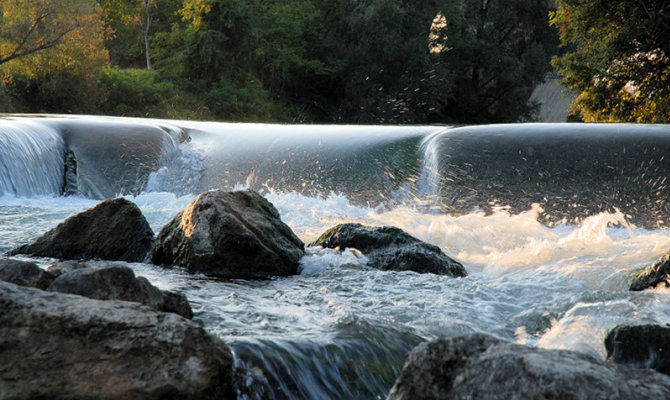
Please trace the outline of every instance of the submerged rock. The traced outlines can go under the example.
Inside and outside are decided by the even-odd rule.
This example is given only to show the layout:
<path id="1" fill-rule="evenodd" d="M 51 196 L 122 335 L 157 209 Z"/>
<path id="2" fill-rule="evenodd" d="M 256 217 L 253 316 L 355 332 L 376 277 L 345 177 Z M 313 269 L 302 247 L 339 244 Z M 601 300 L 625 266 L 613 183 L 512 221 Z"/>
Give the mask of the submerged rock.
<path id="1" fill-rule="evenodd" d="M 388 395 L 387 400 L 487 399 L 633 399 L 670 398 L 670 378 L 651 370 L 635 370 L 628 367 L 599 360 L 586 354 L 563 350 L 548 350 L 519 345 L 502 341 L 489 336 L 479 334 L 438 340 L 419 345 L 409 355 L 400 376 Z"/>
<path id="2" fill-rule="evenodd" d="M 219 339 L 209 334 L 197 324 L 170 313 L 161 313 L 144 306 L 128 302 L 91 300 L 84 297 L 43 291 L 0 282 L 0 393 L 0 397 L 10 399 L 101 399 L 234 399 L 233 376 L 233 359 L 230 349 Z"/>
<path id="3" fill-rule="evenodd" d="M 9 254 L 27 254 L 40 257 L 50 257 L 62 259 L 97 259 L 136 262 L 143 261 L 150 250 L 153 243 L 153 233 L 148 223 L 137 206 L 133 203 L 123 198 L 117 198 L 103 201 L 95 207 L 70 217 L 53 229 L 46 233 L 31 244 L 24 245 L 12 250 Z"/>
<path id="4" fill-rule="evenodd" d="M 605 339 L 605 345 L 607 352 L 608 359 L 616 363 L 624 364 L 633 368 L 650 368 L 658 371 L 666 375 L 670 375 L 670 326 L 648 325 L 641 325 L 637 326 L 618 326 L 608 333 Z"/>
<path id="5" fill-rule="evenodd" d="M 159 311 L 176 313 L 191 320 L 193 314 L 189 303 L 184 294 L 164 291 L 160 290 L 154 286 L 144 277 L 135 277 L 134 271 L 128 267 L 120 265 L 110 265 L 90 267 L 83 263 L 75 264 L 69 262 L 60 268 L 57 264 L 52 270 L 58 271 L 66 269 L 64 273 L 60 274 L 47 289 L 48 291 L 80 295 L 88 298 L 102 300 L 121 300 L 141 303 Z"/>
<path id="6" fill-rule="evenodd" d="M 223 278 L 238 278 L 261 279 L 277 276 L 284 276 L 296 274 L 300 259 L 304 254 L 304 245 L 288 226 L 281 221 L 278 212 L 272 204 L 256 192 L 250 191 L 225 192 L 219 190 L 203 193 L 192 202 L 159 232 L 151 258 L 153 263 L 163 265 L 178 265 L 186 267 L 190 272 L 199 272 Z"/>
<path id="7" fill-rule="evenodd" d="M 464 278 L 467 274 L 462 264 L 445 255 L 439 247 L 424 242 L 395 227 L 370 227 L 355 223 L 348 223 L 335 226 L 327 231 L 311 244 L 329 248 L 354 248 L 360 251 L 368 257 L 370 266 L 383 270 L 405 271 L 409 270 L 421 273 L 431 273 Z"/>
<path id="8" fill-rule="evenodd" d="M 629 290 L 634 291 L 640 291 L 648 288 L 652 288 L 662 283 L 666 286 L 670 286 L 670 253 L 667 253 L 658 260 L 652 265 L 647 267 L 634 278 Z"/>
<path id="9" fill-rule="evenodd" d="M 42 289 L 46 289 L 53 280 L 55 276 L 41 269 L 37 264 L 13 259 L 0 259 L 0 281 L 10 282 L 18 285 Z"/>

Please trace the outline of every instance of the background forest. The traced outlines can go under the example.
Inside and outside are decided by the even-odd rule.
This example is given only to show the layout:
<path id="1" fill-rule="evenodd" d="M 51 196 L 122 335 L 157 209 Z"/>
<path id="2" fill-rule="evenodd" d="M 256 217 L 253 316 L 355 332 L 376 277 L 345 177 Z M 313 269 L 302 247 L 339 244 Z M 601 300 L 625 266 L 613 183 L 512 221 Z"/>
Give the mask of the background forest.
<path id="1" fill-rule="evenodd" d="M 227 0 L 1 0 L 0 5 L 0 112 L 74 113 L 242 121 L 381 123 L 475 123 L 531 121 L 538 106 L 529 101 L 532 90 L 556 68 L 565 83 L 578 97 L 571 110 L 577 120 L 593 121 L 667 122 L 670 118 L 670 26 L 670 2 L 642 0 L 607 1 L 601 0 Z"/>

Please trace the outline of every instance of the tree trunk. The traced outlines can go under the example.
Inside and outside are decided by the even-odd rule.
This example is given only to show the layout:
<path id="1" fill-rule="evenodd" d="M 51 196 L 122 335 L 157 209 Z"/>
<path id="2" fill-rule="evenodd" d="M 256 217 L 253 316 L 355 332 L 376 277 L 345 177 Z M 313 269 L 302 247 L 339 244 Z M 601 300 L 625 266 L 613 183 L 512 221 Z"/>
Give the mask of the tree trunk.
<path id="1" fill-rule="evenodd" d="M 153 0 L 143 0 L 145 8 L 145 14 L 146 16 L 144 33 L 145 51 L 147 67 L 147 70 L 151 70 L 150 48 L 149 41 L 149 35 L 151 23 L 151 7 Z"/>

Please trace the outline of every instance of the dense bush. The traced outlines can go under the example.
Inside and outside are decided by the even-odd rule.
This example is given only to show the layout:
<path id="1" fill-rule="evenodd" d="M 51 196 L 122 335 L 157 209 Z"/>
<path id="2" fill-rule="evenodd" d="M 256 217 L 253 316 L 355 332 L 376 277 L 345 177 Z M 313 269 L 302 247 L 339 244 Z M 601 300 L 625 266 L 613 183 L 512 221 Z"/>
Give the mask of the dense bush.
<path id="1" fill-rule="evenodd" d="M 179 102 L 178 93 L 173 83 L 160 80 L 156 71 L 133 69 L 103 68 L 98 74 L 98 82 L 103 98 L 98 110 L 104 114 L 126 116 L 157 116 L 164 117 L 168 115 L 174 104 Z"/>
<path id="2" fill-rule="evenodd" d="M 100 97 L 100 91 L 94 81 L 86 76 L 70 71 L 57 71 L 38 76 L 12 75 L 5 80 L 2 89 L 3 94 L 0 98 L 0 104 L 5 112 L 54 113 L 94 113 L 98 108 Z"/>

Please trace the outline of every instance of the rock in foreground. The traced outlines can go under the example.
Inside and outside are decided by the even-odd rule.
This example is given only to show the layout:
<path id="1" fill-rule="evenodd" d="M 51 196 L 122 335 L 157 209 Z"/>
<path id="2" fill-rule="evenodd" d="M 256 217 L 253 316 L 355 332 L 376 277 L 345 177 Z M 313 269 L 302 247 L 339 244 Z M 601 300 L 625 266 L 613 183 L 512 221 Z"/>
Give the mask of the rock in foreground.
<path id="1" fill-rule="evenodd" d="M 35 263 L 11 259 L 2 259 L 0 262 L 0 281 L 8 282 L 23 286 L 45 289 L 50 285 L 54 278 L 51 274 L 43 270 Z"/>
<path id="2" fill-rule="evenodd" d="M 233 377 L 233 360 L 230 350 L 222 341 L 206 332 L 196 324 L 173 314 L 156 312 L 142 305 L 118 301 L 97 301 L 78 296 L 43 291 L 0 282 L 0 386 L 2 398 L 15 399 L 47 398 L 52 399 L 225 399 L 234 398 Z"/>
<path id="3" fill-rule="evenodd" d="M 634 291 L 640 291 L 648 288 L 652 288 L 662 283 L 670 287 L 670 253 L 668 253 L 663 256 L 655 263 L 652 265 L 647 267 L 634 278 L 629 290 Z"/>
<path id="4" fill-rule="evenodd" d="M 605 339 L 605 345 L 607 352 L 608 359 L 614 362 L 626 365 L 633 368 L 650 368 L 670 376 L 670 326 L 648 325 L 640 325 L 638 326 L 619 326 L 609 332 Z"/>
<path id="5" fill-rule="evenodd" d="M 421 241 L 398 228 L 392 227 L 369 227 L 354 223 L 348 223 L 335 226 L 319 237 L 312 245 L 317 245 L 327 248 L 354 248 L 360 251 L 368 257 L 370 266 L 383 270 L 405 271 L 409 270 L 421 273 L 431 273 L 456 277 L 463 277 L 468 274 L 460 263 L 445 255 L 439 247 Z"/>
<path id="6" fill-rule="evenodd" d="M 51 257 L 61 259 L 96 259 L 135 262 L 143 261 L 151 249 L 153 242 L 153 233 L 148 223 L 137 206 L 133 203 L 123 198 L 118 198 L 104 201 L 93 208 L 70 217 L 53 229 L 49 231 L 32 243 L 14 249 L 9 254 L 26 254 L 39 257 Z"/>
<path id="7" fill-rule="evenodd" d="M 386 400 L 489 399 L 493 400 L 522 399 L 653 399 L 670 398 L 670 378 L 651 370 L 636 370 L 620 365 L 602 361 L 585 354 L 562 350 L 548 350 L 528 347 L 506 342 L 484 335 L 474 335 L 438 340 L 419 345 L 409 354 L 402 372 Z"/>
<path id="8" fill-rule="evenodd" d="M 114 264 L 90 267 L 83 263 L 66 262 L 64 266 L 55 265 L 50 268 L 51 271 L 70 270 L 59 275 L 48 287 L 48 291 L 80 295 L 88 298 L 102 300 L 121 300 L 141 303 L 159 311 L 176 313 L 191 320 L 193 314 L 189 303 L 184 294 L 159 290 L 143 277 L 135 277 L 134 271 L 126 266 Z"/>
<path id="9" fill-rule="evenodd" d="M 250 191 L 225 192 L 218 190 L 201 194 L 160 231 L 151 257 L 153 264 L 185 266 L 190 272 L 199 272 L 223 278 L 265 279 L 274 276 L 284 276 L 296 274 L 300 259 L 304 254 L 304 244 L 280 218 L 279 214 L 273 205 L 256 192 Z"/>

